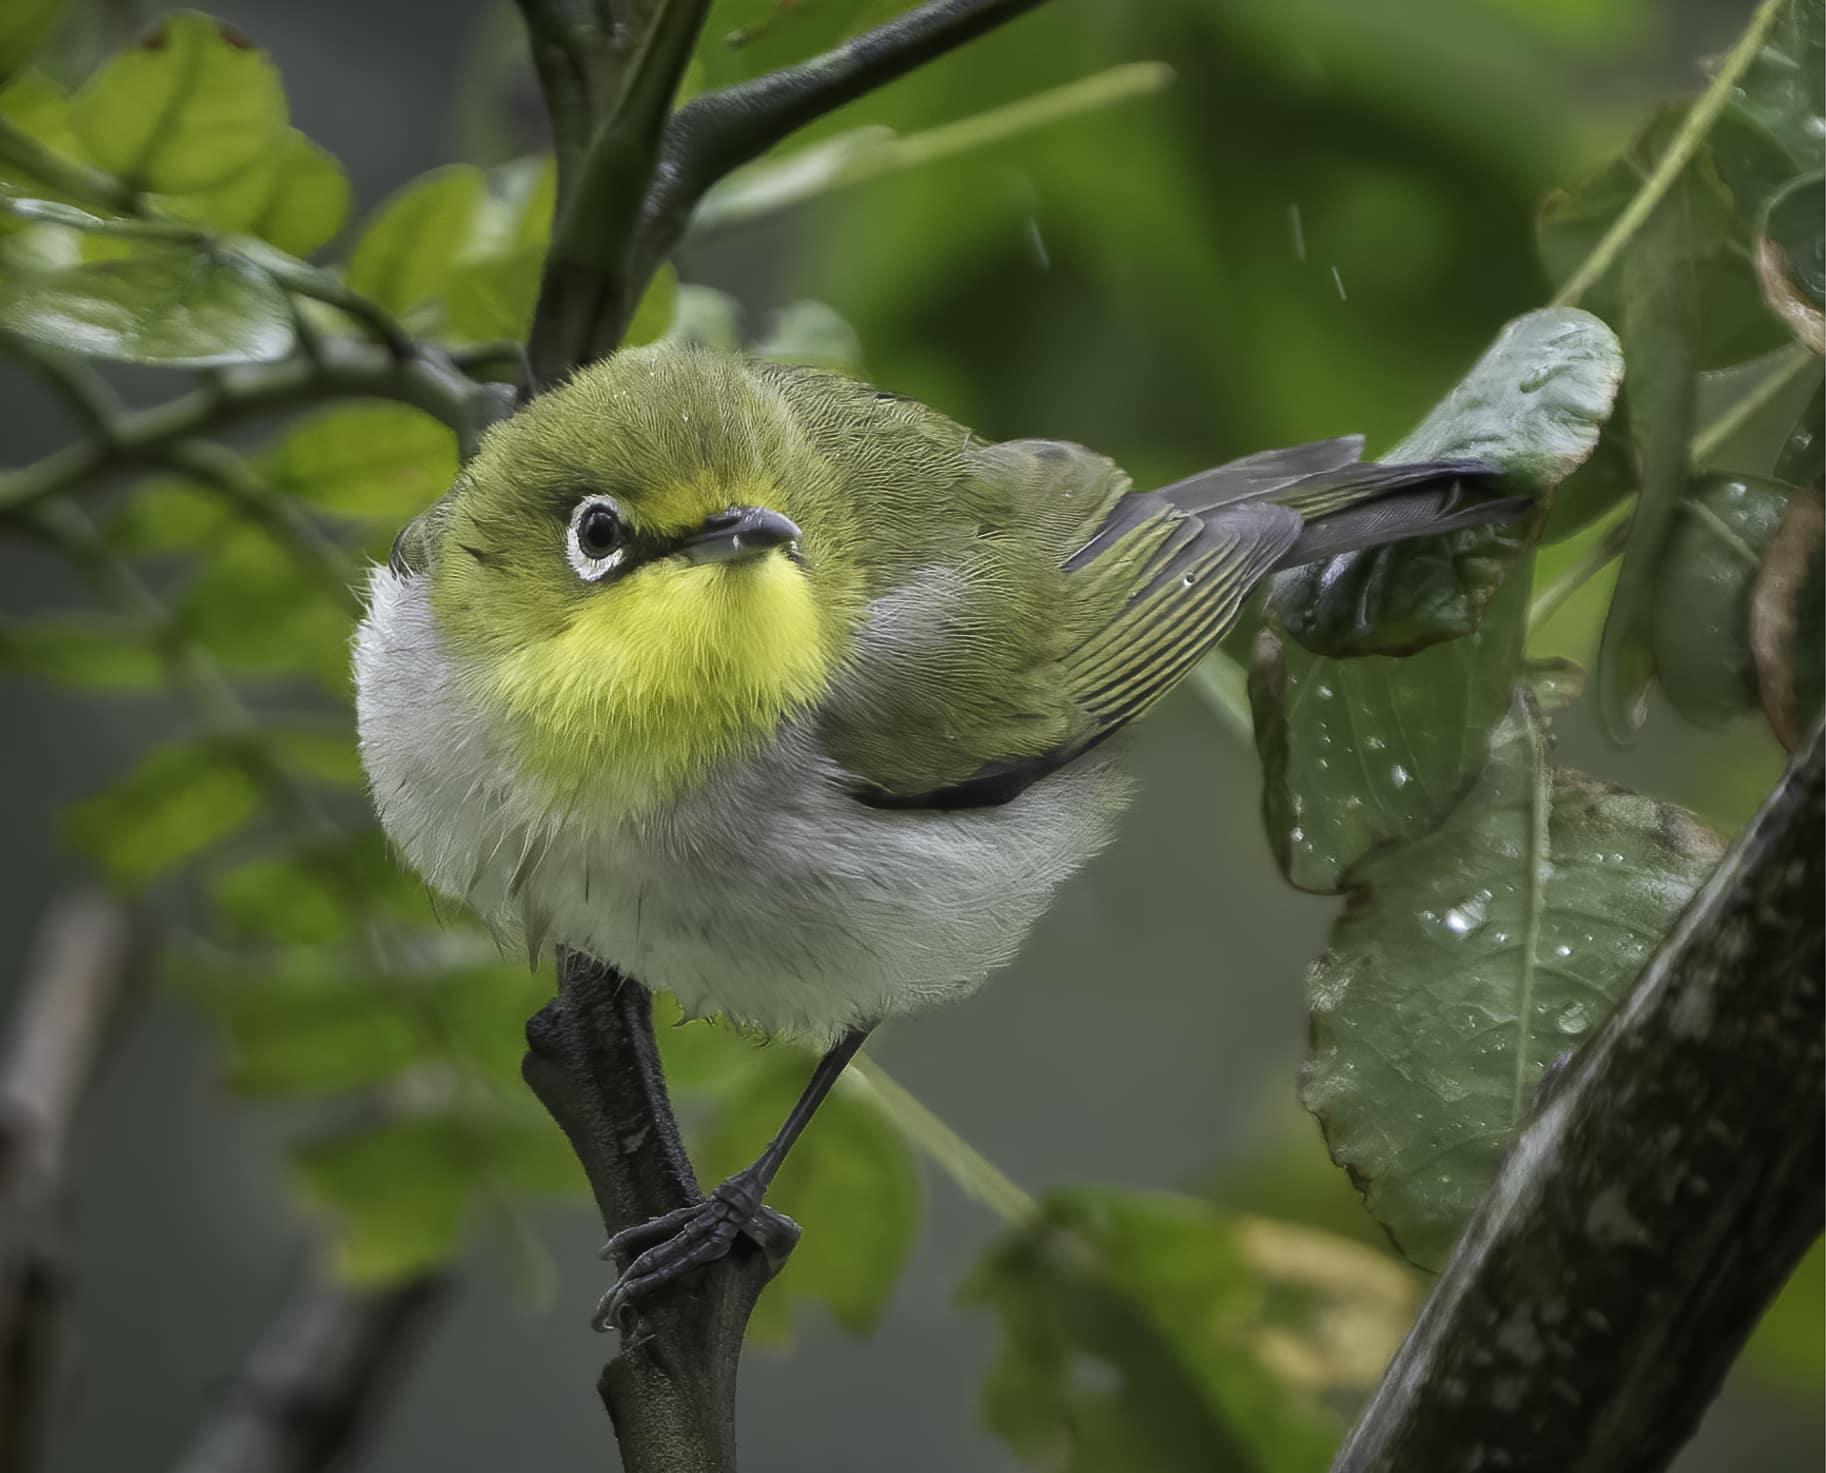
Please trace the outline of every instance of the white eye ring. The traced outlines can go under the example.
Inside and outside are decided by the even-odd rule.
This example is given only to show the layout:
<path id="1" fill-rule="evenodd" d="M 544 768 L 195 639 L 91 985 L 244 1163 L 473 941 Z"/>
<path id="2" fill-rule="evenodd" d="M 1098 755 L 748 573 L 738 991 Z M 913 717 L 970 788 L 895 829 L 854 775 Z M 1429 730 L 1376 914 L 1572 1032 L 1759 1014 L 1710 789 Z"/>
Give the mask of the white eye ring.
<path id="1" fill-rule="evenodd" d="M 626 556 L 626 546 L 618 546 L 604 555 L 591 555 L 582 546 L 580 529 L 586 516 L 598 509 L 605 509 L 620 523 L 620 514 L 616 503 L 607 496 L 589 496 L 580 501 L 572 512 L 567 529 L 565 543 L 566 556 L 574 572 L 584 581 L 597 581 L 609 574 L 622 564 Z"/>

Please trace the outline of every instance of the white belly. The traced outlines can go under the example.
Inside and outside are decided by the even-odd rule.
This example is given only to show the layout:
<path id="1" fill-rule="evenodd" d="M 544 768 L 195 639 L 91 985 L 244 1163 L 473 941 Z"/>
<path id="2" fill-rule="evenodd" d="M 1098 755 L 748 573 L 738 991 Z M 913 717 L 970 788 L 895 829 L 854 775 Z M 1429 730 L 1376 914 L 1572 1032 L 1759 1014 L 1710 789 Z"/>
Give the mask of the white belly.
<path id="1" fill-rule="evenodd" d="M 611 821 L 553 812 L 533 784 L 519 777 L 497 724 L 464 699 L 464 681 L 438 638 L 421 578 L 403 578 L 378 568 L 355 651 L 361 748 L 378 812 L 390 837 L 436 890 L 470 904 L 493 928 L 583 950 L 652 988 L 673 992 L 689 1012 L 721 1012 L 770 1032 L 826 1040 L 846 1029 L 965 995 L 1014 954 L 1061 882 L 1108 840 L 1127 786 L 1106 757 L 1091 757 L 1050 776 L 1007 805 L 954 812 L 876 810 L 849 797 L 842 774 L 796 729 L 675 804 L 637 818 Z"/>

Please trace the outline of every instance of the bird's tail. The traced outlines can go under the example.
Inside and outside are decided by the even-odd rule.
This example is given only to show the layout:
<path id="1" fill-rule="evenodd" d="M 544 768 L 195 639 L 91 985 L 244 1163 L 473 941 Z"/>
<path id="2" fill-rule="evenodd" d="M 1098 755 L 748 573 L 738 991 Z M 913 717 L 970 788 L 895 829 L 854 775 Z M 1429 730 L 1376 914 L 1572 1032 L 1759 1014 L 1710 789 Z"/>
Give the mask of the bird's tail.
<path id="1" fill-rule="evenodd" d="M 1276 570 L 1393 542 L 1519 519 L 1533 504 L 1530 498 L 1498 494 L 1498 471 L 1481 461 L 1454 459 L 1396 465 L 1360 461 L 1362 437 L 1349 436 L 1251 456 L 1166 487 L 1159 494 L 1183 510 L 1211 519 L 1229 508 L 1253 502 L 1287 506 L 1306 522 L 1297 539 L 1273 565 Z"/>

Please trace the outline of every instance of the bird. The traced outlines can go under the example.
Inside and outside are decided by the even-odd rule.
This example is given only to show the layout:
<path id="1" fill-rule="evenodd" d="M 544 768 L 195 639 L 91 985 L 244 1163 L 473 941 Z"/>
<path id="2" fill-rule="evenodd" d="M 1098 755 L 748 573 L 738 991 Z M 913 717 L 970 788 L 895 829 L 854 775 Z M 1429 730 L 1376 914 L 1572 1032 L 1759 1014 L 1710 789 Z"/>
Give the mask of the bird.
<path id="1" fill-rule="evenodd" d="M 840 374 L 661 342 L 588 364 L 490 429 L 447 491 L 402 530 L 386 563 L 374 569 L 353 650 L 360 752 L 379 821 L 404 863 L 536 959 L 546 944 L 581 952 L 678 1001 L 687 1016 L 713 1014 L 823 1050 L 802 1098 L 760 1159 L 689 1206 L 615 1234 L 607 1249 L 623 1266 L 593 1322 L 627 1327 L 653 1294 L 757 1232 L 772 1175 L 873 1027 L 967 996 L 1015 953 L 1062 883 L 1109 841 L 1130 793 L 1119 738 L 1232 629 L 1252 592 L 1276 571 L 1367 547 L 1516 518 L 1529 507 L 1477 460 L 1365 463 L 1357 435 L 1261 453 L 1143 492 L 1106 456 L 1059 439 L 987 440 L 925 404 Z"/>

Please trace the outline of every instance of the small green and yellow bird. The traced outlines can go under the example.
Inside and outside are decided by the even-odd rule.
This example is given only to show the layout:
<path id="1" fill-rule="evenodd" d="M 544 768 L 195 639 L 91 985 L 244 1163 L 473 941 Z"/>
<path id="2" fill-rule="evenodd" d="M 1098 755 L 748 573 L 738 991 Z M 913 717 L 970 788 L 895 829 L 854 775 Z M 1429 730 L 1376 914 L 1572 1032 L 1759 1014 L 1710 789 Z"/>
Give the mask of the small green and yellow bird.
<path id="1" fill-rule="evenodd" d="M 593 364 L 492 430 L 447 494 L 402 532 L 387 566 L 376 570 L 356 650 L 361 751 L 385 831 L 433 887 L 472 906 L 495 930 L 582 951 L 684 1004 L 828 1048 L 803 1098 L 764 1156 L 694 1206 L 617 1236 L 625 1271 L 599 1311 L 599 1325 L 728 1246 L 757 1213 L 778 1163 L 873 1025 L 968 995 L 1014 954 L 1062 881 L 1109 839 L 1129 792 L 1108 740 L 1165 695 L 1232 625 L 1249 593 L 1272 571 L 1362 547 L 1514 517 L 1526 503 L 1497 495 L 1479 463 L 1361 464 L 1358 437 L 1259 454 L 1142 494 L 1110 459 L 1057 440 L 988 441 L 923 405 L 834 374 L 658 345 Z"/>

